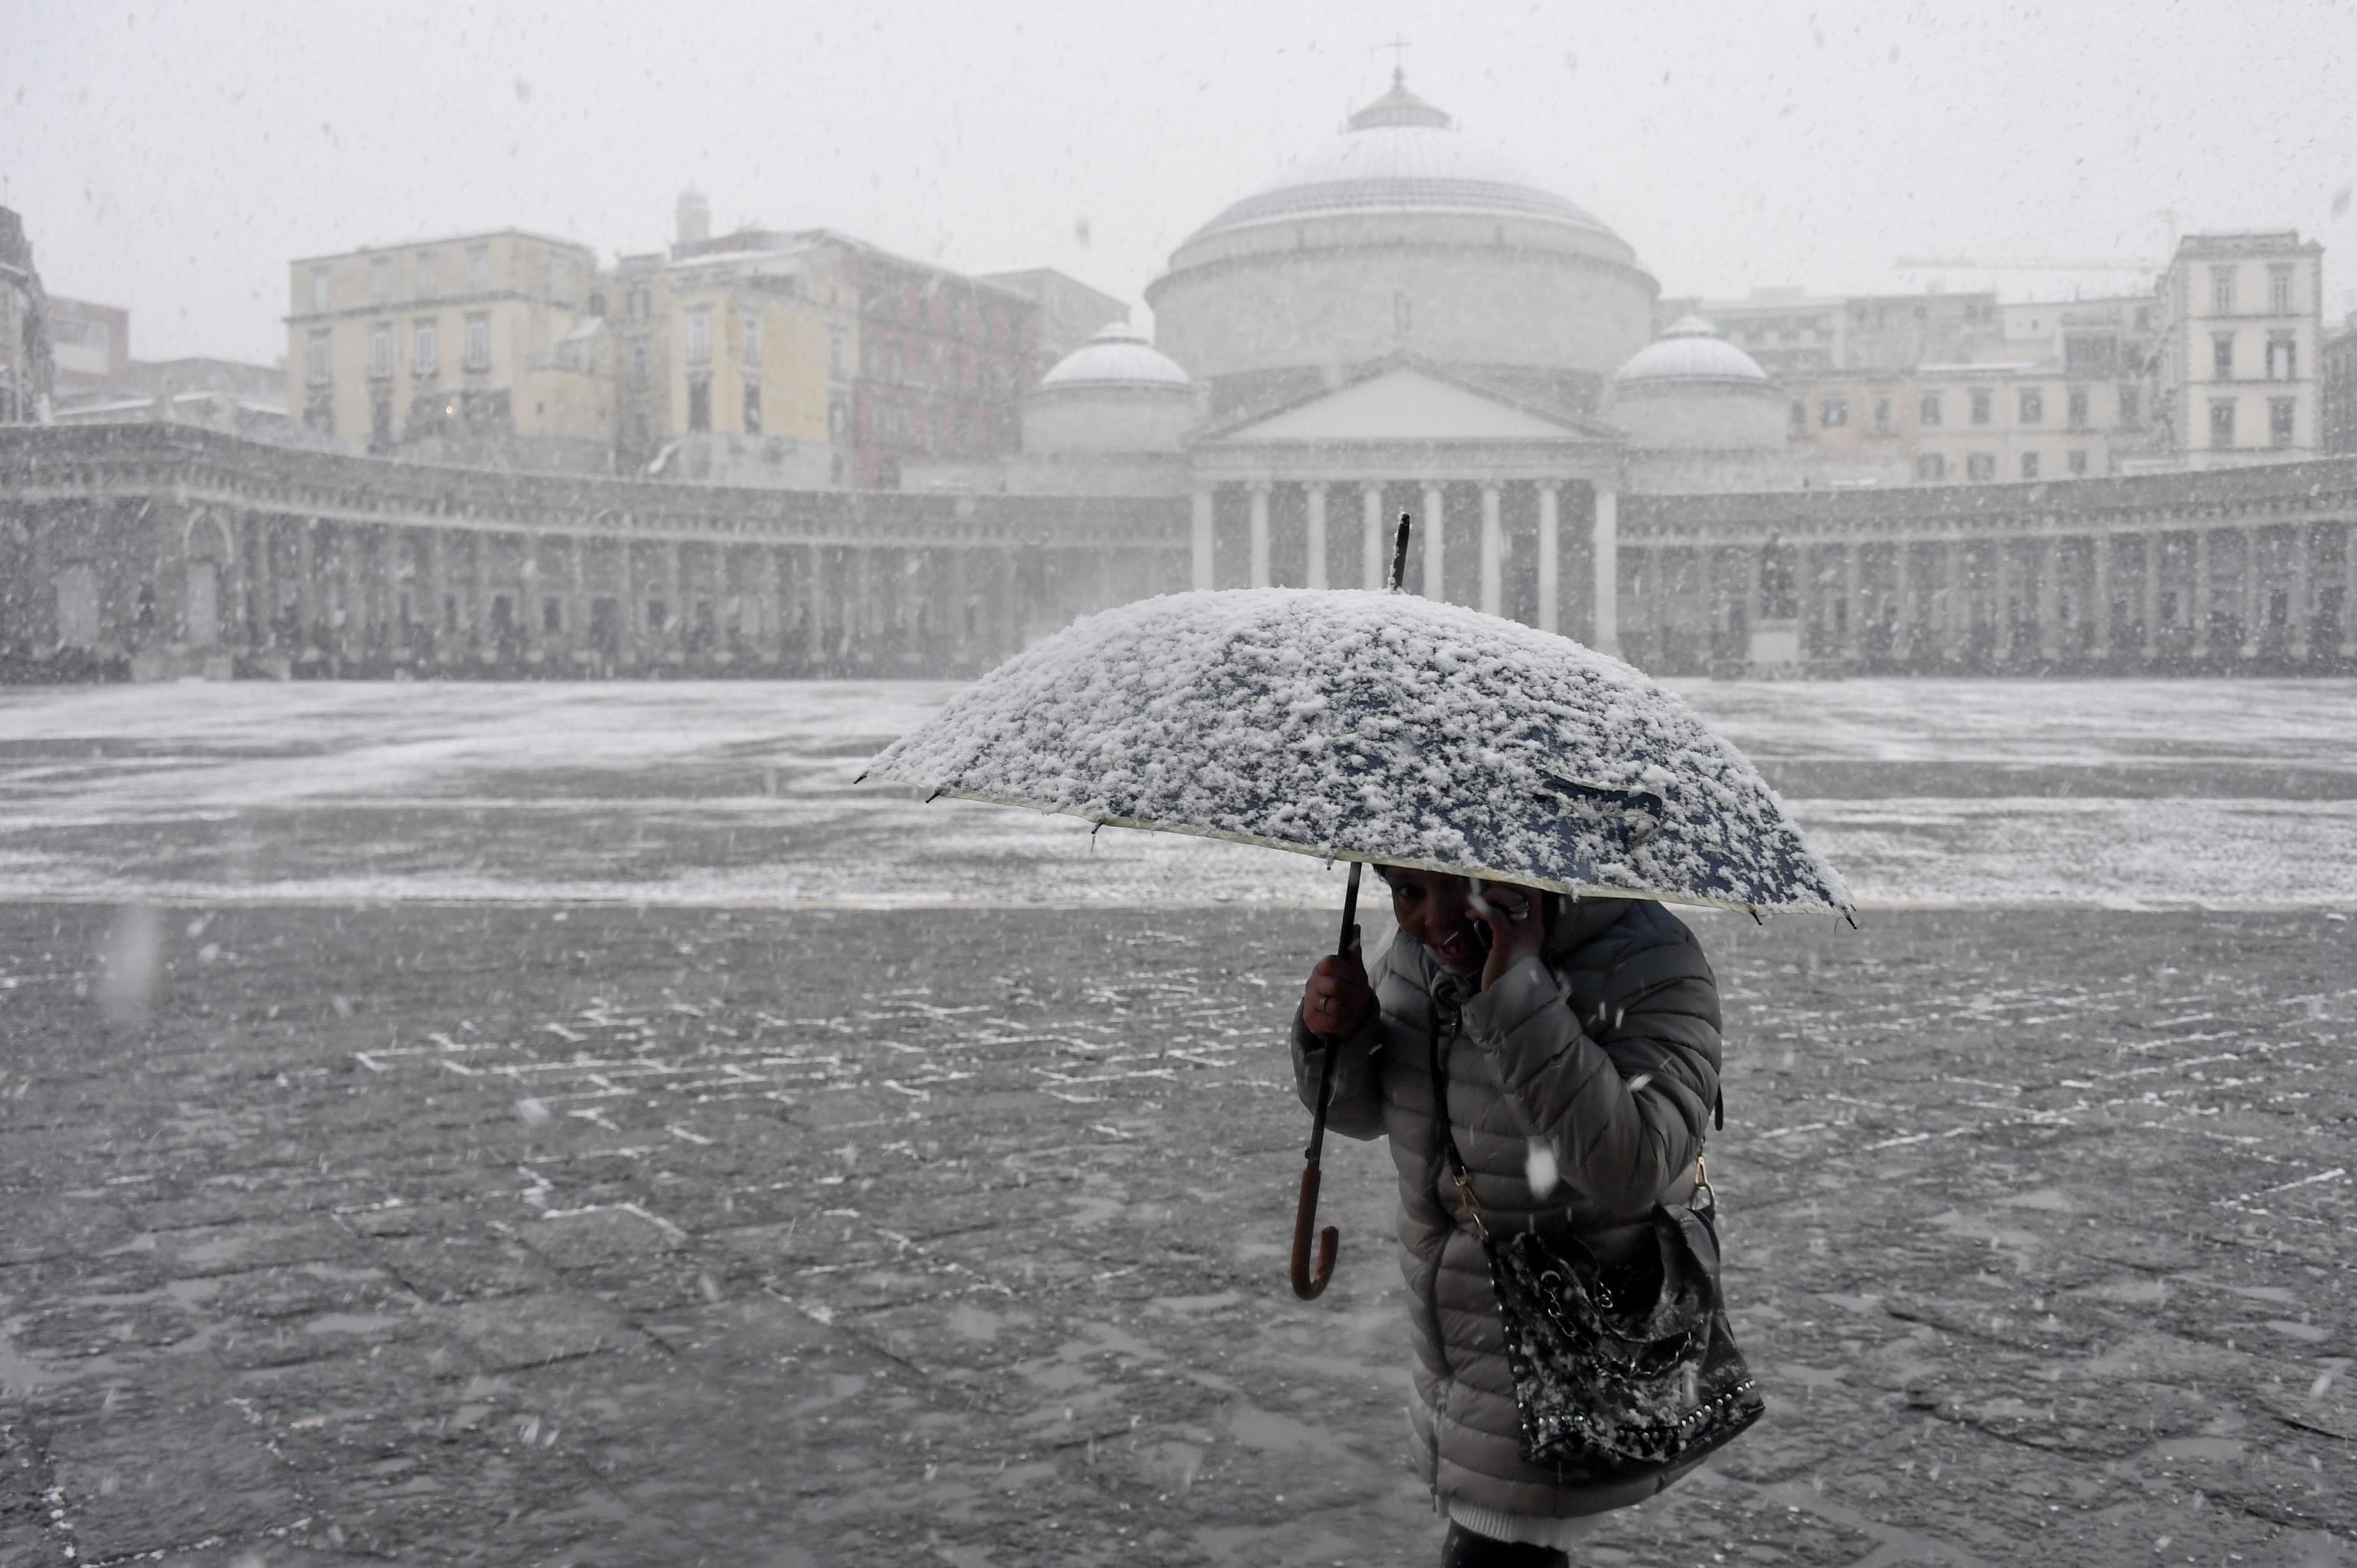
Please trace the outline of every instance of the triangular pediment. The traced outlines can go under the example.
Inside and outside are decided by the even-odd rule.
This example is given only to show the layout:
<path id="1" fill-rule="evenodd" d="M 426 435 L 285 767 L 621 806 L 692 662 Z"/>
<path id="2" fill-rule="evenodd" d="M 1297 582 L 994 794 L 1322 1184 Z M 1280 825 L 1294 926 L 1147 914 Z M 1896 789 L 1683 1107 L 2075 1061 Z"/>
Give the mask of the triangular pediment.
<path id="1" fill-rule="evenodd" d="M 1469 441 L 1593 441 L 1602 433 L 1569 420 L 1552 417 L 1529 406 L 1498 398 L 1414 365 L 1397 365 L 1219 434 L 1214 439 L 1222 444 L 1426 443 Z"/>

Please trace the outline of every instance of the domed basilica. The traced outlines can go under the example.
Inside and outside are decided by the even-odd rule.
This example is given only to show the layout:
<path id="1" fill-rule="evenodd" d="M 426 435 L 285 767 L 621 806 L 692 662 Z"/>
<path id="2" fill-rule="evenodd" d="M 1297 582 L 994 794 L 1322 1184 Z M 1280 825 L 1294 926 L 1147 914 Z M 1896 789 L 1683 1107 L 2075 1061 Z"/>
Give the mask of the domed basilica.
<path id="1" fill-rule="evenodd" d="M 1349 118 L 1346 130 L 1191 232 L 1145 291 L 1156 320 L 1153 343 L 1127 327 L 1109 328 L 1049 370 L 1026 402 L 1023 454 L 997 470 L 997 486 L 1026 493 L 1192 495 L 1194 580 L 1200 585 L 1379 584 L 1392 520 L 1406 510 L 1419 520 L 1411 581 L 1424 591 L 1614 647 L 1612 581 L 1617 496 L 1624 489 L 1774 489 L 1783 447 L 1783 399 L 1756 362 L 1693 317 L 1652 340 L 1658 284 L 1608 224 L 1471 137 L 1395 74 L 1389 91 Z"/>

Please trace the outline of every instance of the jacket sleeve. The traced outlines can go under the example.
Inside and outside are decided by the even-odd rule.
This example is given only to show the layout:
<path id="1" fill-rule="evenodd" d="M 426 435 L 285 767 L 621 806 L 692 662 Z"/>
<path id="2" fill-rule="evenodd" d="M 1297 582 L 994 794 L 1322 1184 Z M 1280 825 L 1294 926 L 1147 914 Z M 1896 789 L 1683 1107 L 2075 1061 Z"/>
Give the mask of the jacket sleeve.
<path id="1" fill-rule="evenodd" d="M 1358 1030 L 1318 1049 L 1318 1037 L 1308 1033 L 1297 1003 L 1291 1025 L 1292 1055 L 1297 1091 L 1304 1106 L 1315 1112 L 1321 1059 L 1329 1050 L 1335 1055 L 1327 1126 L 1330 1131 L 1362 1142 L 1381 1135 L 1384 1129 L 1379 1085 L 1381 1047 L 1383 1036 L 1380 1003 Z M 1378 990 L 1388 963 L 1388 951 L 1369 980 Z"/>
<path id="2" fill-rule="evenodd" d="M 1663 915 L 1606 973 L 1600 1015 L 1585 1023 L 1576 1016 L 1566 986 L 1543 961 L 1524 959 L 1465 1004 L 1468 1035 L 1491 1052 L 1529 1136 L 1545 1138 L 1553 1148 L 1563 1181 L 1590 1200 L 1627 1213 L 1648 1208 L 1697 1158 L 1718 1091 L 1720 1017 L 1714 976 L 1684 925 Z"/>

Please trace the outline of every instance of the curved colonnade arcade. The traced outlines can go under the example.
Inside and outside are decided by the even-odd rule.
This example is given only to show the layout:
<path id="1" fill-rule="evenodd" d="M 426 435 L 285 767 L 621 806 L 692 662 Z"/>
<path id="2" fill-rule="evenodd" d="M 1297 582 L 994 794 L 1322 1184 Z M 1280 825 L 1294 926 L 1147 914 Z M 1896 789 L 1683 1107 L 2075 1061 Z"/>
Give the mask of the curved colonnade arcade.
<path id="1" fill-rule="evenodd" d="M 2350 670 L 2357 658 L 2357 459 L 2327 459 L 2203 473 L 1897 490 L 1794 491 L 1742 495 L 1624 497 L 1619 566 L 1623 653 L 1654 672 L 1760 671 L 2290 673 Z"/>
<path id="2" fill-rule="evenodd" d="M 1084 612 L 1185 585 L 1185 502 L 759 490 L 445 468 L 275 448 L 184 426 L 123 425 L 0 430 L 0 658 L 36 679 L 44 661 L 167 674 L 583 676 L 677 675 L 942 675 L 978 672 Z"/>
<path id="3" fill-rule="evenodd" d="M 1670 496 L 1616 492 L 1600 468 L 1589 478 L 1211 478 L 1190 499 L 777 491 L 446 469 L 276 448 L 192 427 L 147 424 L 0 430 L 0 659 L 13 678 L 58 679 L 88 672 L 526 676 L 974 674 L 1091 610 L 1198 584 L 1363 585 L 1383 571 L 1399 510 L 1423 519 L 1408 585 L 1609 648 L 1653 672 L 2319 672 L 2357 668 L 2357 458 L 2213 472 L 2004 486 Z"/>

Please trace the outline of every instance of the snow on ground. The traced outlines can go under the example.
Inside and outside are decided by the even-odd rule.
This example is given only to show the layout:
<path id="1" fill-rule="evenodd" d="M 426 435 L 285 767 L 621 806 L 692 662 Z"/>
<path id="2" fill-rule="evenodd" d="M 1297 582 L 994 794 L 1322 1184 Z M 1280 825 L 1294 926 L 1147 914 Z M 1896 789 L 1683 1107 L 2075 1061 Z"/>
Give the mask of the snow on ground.
<path id="1" fill-rule="evenodd" d="M 249 901 L 376 899 L 768 904 L 1334 902 L 1343 874 L 1310 859 L 1225 843 L 1107 829 L 1092 838 L 1085 822 L 851 784 L 864 761 L 948 699 L 950 682 L 178 685 L 0 692 L 0 897 Z M 1692 681 L 1673 685 L 1779 784 L 1811 838 L 1867 904 L 2357 906 L 2357 682 L 1873 682 L 1768 683 Z"/>

